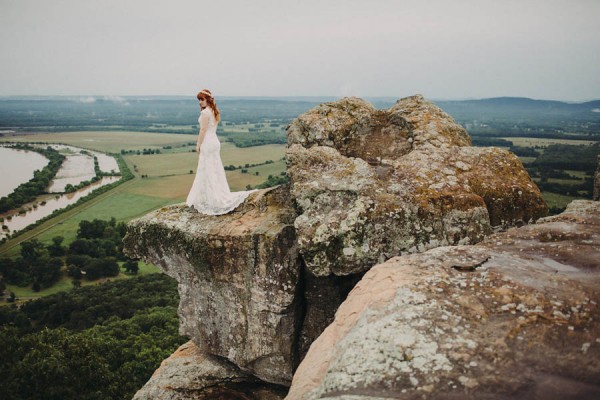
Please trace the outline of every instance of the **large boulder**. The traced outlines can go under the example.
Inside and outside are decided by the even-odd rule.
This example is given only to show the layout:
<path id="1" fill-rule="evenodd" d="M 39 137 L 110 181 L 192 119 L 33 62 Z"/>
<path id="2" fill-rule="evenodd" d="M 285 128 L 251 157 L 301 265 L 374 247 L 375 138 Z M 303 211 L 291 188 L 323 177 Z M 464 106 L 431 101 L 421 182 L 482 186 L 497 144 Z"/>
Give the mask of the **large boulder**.
<path id="1" fill-rule="evenodd" d="M 168 358 L 164 360 L 145 386 L 136 393 L 133 400 L 213 400 L 217 399 L 240 400 L 280 400 L 284 398 L 288 388 L 277 387 L 261 381 L 252 375 L 245 373 L 223 359 L 201 352 L 193 342 L 189 341 L 183 345 Z"/>
<path id="2" fill-rule="evenodd" d="M 159 266 L 164 272 L 177 280 L 180 297 L 179 313 L 181 334 L 190 337 L 202 352 L 227 359 L 241 369 L 269 382 L 289 385 L 297 359 L 296 343 L 301 320 L 302 306 L 299 294 L 300 264 L 296 246 L 296 238 L 293 222 L 296 215 L 288 197 L 289 191 L 284 186 L 273 189 L 265 189 L 252 194 L 235 212 L 218 216 L 203 215 L 181 204 L 161 208 L 129 223 L 128 232 L 124 240 L 126 253 Z"/>
<path id="3" fill-rule="evenodd" d="M 471 147 L 468 133 L 440 109 L 418 95 L 400 100 L 388 110 L 377 110 L 360 98 L 345 98 L 336 102 L 323 104 L 298 117 L 288 128 L 288 147 L 286 153 L 293 198 L 300 214 L 295 222 L 300 252 L 309 272 L 317 276 L 356 274 L 368 270 L 372 265 L 403 253 L 421 251 L 438 246 L 476 243 L 492 232 L 492 226 L 509 225 L 532 221 L 547 214 L 547 208 L 539 190 L 514 154 L 500 149 Z"/>
<path id="4" fill-rule="evenodd" d="M 473 246 L 440 247 L 423 253 L 396 257 L 369 270 L 337 311 L 334 321 L 313 344 L 295 374 L 287 400 L 370 398 L 375 399 L 579 399 L 600 399 L 600 206 L 600 202 L 574 201 L 562 215 L 542 219 L 538 223 L 496 234 Z"/>

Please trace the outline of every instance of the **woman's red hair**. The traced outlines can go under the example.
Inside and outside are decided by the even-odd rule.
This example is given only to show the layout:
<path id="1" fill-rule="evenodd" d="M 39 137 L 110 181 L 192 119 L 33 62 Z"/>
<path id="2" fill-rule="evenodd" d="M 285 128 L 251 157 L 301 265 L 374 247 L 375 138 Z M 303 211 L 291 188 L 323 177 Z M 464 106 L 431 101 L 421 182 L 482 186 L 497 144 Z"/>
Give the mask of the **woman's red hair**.
<path id="1" fill-rule="evenodd" d="M 199 100 L 204 99 L 207 101 L 209 107 L 212 109 L 215 116 L 216 121 L 220 121 L 220 113 L 210 90 L 206 89 L 202 89 L 197 95 L 197 99 Z M 204 94 L 207 93 L 211 95 Z"/>

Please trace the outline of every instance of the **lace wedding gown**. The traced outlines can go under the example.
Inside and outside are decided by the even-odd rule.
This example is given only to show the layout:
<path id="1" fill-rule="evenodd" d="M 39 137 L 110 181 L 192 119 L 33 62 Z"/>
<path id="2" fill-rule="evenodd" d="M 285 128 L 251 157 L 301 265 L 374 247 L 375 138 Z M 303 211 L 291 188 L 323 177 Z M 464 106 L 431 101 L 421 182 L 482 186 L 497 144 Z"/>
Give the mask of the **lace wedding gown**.
<path id="1" fill-rule="evenodd" d="M 218 123 L 211 108 L 206 106 L 202 111 L 198 121 L 202 127 L 203 121 L 207 121 L 207 128 L 205 136 L 201 145 L 196 175 L 190 191 L 187 197 L 186 204 L 194 208 L 201 213 L 211 215 L 216 215 L 225 214 L 233 210 L 243 202 L 254 190 L 235 192 L 230 191 L 223 165 L 220 156 L 220 143 L 216 134 L 217 125 Z"/>

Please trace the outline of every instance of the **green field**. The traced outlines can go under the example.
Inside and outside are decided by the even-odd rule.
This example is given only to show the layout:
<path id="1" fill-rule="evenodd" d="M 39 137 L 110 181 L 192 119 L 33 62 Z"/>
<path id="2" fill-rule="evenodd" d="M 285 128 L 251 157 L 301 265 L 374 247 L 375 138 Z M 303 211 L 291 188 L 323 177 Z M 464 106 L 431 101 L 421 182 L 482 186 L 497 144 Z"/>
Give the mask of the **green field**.
<path id="1" fill-rule="evenodd" d="M 223 125 L 223 130 L 228 133 L 248 133 L 250 128 L 256 128 L 260 129 L 264 131 L 284 131 L 287 124 L 278 123 L 277 126 L 271 126 L 267 123 L 261 123 L 257 124 L 253 123 L 239 123 L 235 124 L 231 123 L 226 123 L 228 124 Z"/>
<path id="2" fill-rule="evenodd" d="M 248 174 L 255 174 L 255 172 L 259 172 L 259 176 L 264 177 L 268 177 L 268 175 L 280 175 L 280 173 L 286 171 L 286 163 L 282 159 L 271 164 L 266 164 L 254 167 L 248 168 Z"/>
<path id="3" fill-rule="evenodd" d="M 529 157 L 519 156 L 520 161 L 525 165 L 525 164 L 529 164 L 534 162 L 535 161 L 537 157 Z"/>
<path id="4" fill-rule="evenodd" d="M 578 179 L 573 179 L 555 178 L 548 178 L 548 182 L 555 183 L 563 184 L 568 185 L 577 185 L 582 183 L 582 180 Z"/>
<path id="5" fill-rule="evenodd" d="M 139 175 L 148 175 L 132 191 L 138 194 L 149 195 L 168 198 L 173 200 L 184 201 L 192 184 L 197 166 L 198 155 L 194 152 L 167 151 L 161 154 L 145 155 L 128 155 L 124 157 L 132 169 Z M 276 161 L 272 164 L 248 168 L 249 173 L 244 174 L 239 170 L 225 171 L 231 191 L 245 190 L 247 185 L 255 186 L 265 181 L 269 174 L 278 174 L 285 170 L 285 164 L 280 159 L 284 156 L 285 146 L 274 144 L 244 148 L 238 148 L 230 143 L 222 143 L 221 148 L 222 161 L 224 165 L 244 166 L 246 164 L 259 164 L 269 160 Z M 254 175 L 255 171 L 259 172 L 258 176 Z"/>
<path id="6" fill-rule="evenodd" d="M 130 150 L 136 150 L 146 148 L 161 148 L 168 145 L 177 146 L 189 142 L 195 141 L 197 136 L 188 134 L 171 134 L 125 131 L 83 131 L 81 132 L 53 133 L 34 134 L 28 135 L 1 137 L 0 141 L 10 141 L 27 142 L 36 141 L 54 143 L 62 143 L 84 148 L 106 152 L 120 152 L 121 149 Z"/>
<path id="7" fill-rule="evenodd" d="M 164 176 L 168 175 L 189 173 L 190 169 L 195 170 L 197 166 L 198 155 L 194 152 L 185 152 L 177 151 L 173 152 L 169 151 L 165 151 L 161 154 L 137 155 L 127 155 L 123 157 L 133 166 L 134 164 L 140 174 L 146 174 L 150 176 Z M 272 144 L 245 148 L 238 148 L 230 143 L 222 143 L 221 148 L 221 156 L 224 166 L 233 165 L 238 166 L 248 164 L 262 163 L 268 160 L 276 161 L 280 159 L 284 156 L 285 145 Z"/>
<path id="8" fill-rule="evenodd" d="M 31 299 L 51 295 L 63 291 L 67 291 L 73 289 L 72 279 L 66 275 L 63 275 L 59 281 L 51 287 L 42 290 L 38 292 L 33 291 L 30 286 L 26 287 L 21 287 L 14 285 L 7 285 L 7 291 L 13 291 L 18 299 L 18 303 L 21 303 Z M 93 281 L 81 280 L 81 286 L 87 286 L 100 284 L 107 281 L 125 279 L 131 277 L 122 272 L 117 276 L 109 278 L 104 278 Z M 160 272 L 159 268 L 153 265 L 144 263 L 145 262 L 138 262 L 139 270 L 137 276 L 146 275 Z M 0 302 L 0 306 L 8 304 Z"/>
<path id="9" fill-rule="evenodd" d="M 572 176 L 576 177 L 580 179 L 585 179 L 587 175 L 586 174 L 586 173 L 582 171 L 570 170 L 565 170 L 565 172 Z"/>
<path id="10" fill-rule="evenodd" d="M 572 201 L 577 199 L 581 199 L 580 197 L 568 196 L 550 192 L 541 192 L 549 208 L 553 208 L 554 207 L 559 208 L 563 208 Z"/>
<path id="11" fill-rule="evenodd" d="M 502 139 L 512 142 L 514 146 L 529 147 L 533 147 L 537 146 L 542 147 L 546 147 L 553 144 L 583 145 L 588 145 L 592 144 L 597 143 L 597 141 L 591 140 L 577 140 L 563 139 L 541 138 L 517 137 L 502 137 Z"/>
<path id="12" fill-rule="evenodd" d="M 4 256 L 15 256 L 19 254 L 20 248 L 19 243 L 34 237 L 47 245 L 54 236 L 64 236 L 66 245 L 75 239 L 79 221 L 86 220 L 116 218 L 117 222 L 130 220 L 166 205 L 185 201 L 195 175 L 188 172 L 197 168 L 197 154 L 189 151 L 190 145 L 185 152 L 181 147 L 166 150 L 161 154 L 139 155 L 124 155 L 124 159 L 136 177 L 116 188 L 56 217 L 25 233 L 4 243 L 0 248 L 0 254 Z M 68 144 L 100 151 L 118 152 L 122 149 L 139 149 L 169 145 L 176 146 L 195 140 L 196 135 L 165 134 L 130 132 L 78 132 L 28 135 L 19 137 L 18 141 L 42 141 Z M 285 163 L 281 159 L 284 155 L 285 145 L 269 145 L 246 148 L 238 148 L 230 143 L 222 143 L 222 158 L 225 165 L 259 164 L 271 159 L 274 163 L 249 168 L 249 173 L 242 174 L 240 170 L 226 171 L 229 184 L 232 191 L 244 190 L 247 185 L 257 185 L 265 181 L 269 174 L 278 174 L 285 169 Z M 70 278 L 64 277 L 56 285 L 37 293 L 28 288 L 21 288 L 9 285 L 8 290 L 14 291 L 18 298 L 29 298 L 43 296 L 72 288 Z M 158 272 L 157 267 L 140 263 L 140 274 Z M 84 285 L 98 283 L 82 281 Z M 1 139 L 15 141 L 15 137 Z M 127 278 L 122 273 L 117 279 Z M 141 178 L 142 174 L 148 175 L 148 178 Z M 259 171 L 259 176 L 254 175 L 254 171 Z"/>
<path id="13" fill-rule="evenodd" d="M 74 238 L 77 225 L 81 220 L 104 219 L 114 217 L 119 221 L 127 221 L 165 205 L 184 201 L 195 177 L 188 171 L 197 169 L 197 153 L 173 151 L 161 154 L 139 155 L 125 155 L 124 158 L 136 178 L 119 186 L 109 192 L 47 222 L 41 226 L 6 243 L 0 247 L 0 253 L 5 252 L 11 243 L 35 237 L 48 244 L 53 236 L 64 236 L 67 242 Z M 100 151 L 118 151 L 122 148 L 130 148 L 137 149 L 151 146 L 182 145 L 194 138 L 189 135 L 106 131 L 108 132 L 84 132 L 54 133 L 19 136 L 19 141 L 44 141 L 81 146 Z M 224 165 L 239 165 L 263 163 L 271 159 L 275 163 L 249 168 L 248 174 L 242 174 L 240 170 L 225 171 L 232 191 L 244 190 L 247 185 L 256 185 L 265 181 L 269 174 L 278 174 L 285 169 L 285 163 L 280 160 L 284 155 L 285 145 L 268 145 L 245 148 L 238 148 L 230 143 L 223 143 L 221 152 Z M 149 178 L 139 178 L 143 174 L 147 174 Z M 14 136 L 2 139 L 13 140 Z M 259 176 L 254 175 L 254 171 L 259 171 Z M 13 255 L 16 249 L 8 252 Z"/>

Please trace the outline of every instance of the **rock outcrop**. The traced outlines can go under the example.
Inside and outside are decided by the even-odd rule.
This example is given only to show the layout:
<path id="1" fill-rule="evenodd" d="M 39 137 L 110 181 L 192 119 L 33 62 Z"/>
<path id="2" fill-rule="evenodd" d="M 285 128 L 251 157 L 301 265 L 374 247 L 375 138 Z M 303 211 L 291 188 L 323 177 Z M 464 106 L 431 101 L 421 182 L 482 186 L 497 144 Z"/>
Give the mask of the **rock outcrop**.
<path id="1" fill-rule="evenodd" d="M 180 298 L 179 312 L 180 322 L 180 333 L 193 339 L 203 352 L 225 358 L 240 368 L 268 382 L 289 385 L 294 368 L 297 364 L 295 348 L 302 312 L 297 294 L 300 275 L 300 264 L 296 249 L 296 238 L 293 223 L 295 216 L 284 187 L 267 189 L 254 193 L 235 212 L 220 216 L 202 215 L 182 204 L 161 208 L 131 223 L 124 241 L 126 252 L 153 263 L 178 281 Z"/>
<path id="2" fill-rule="evenodd" d="M 241 371 L 233 365 L 220 358 L 201 352 L 191 340 L 182 346 L 167 359 L 162 362 L 160 368 L 156 370 L 149 382 L 140 390 L 136 394 L 133 400 L 155 399 L 168 400 L 211 399 L 246 400 L 279 400 L 284 398 L 287 390 L 264 382 L 251 375 Z"/>
<path id="3" fill-rule="evenodd" d="M 181 300 L 179 310 L 181 334 L 188 336 L 198 348 L 190 360 L 196 360 L 204 366 L 189 371 L 194 377 L 190 393 L 207 399 L 205 385 L 223 387 L 201 374 L 213 374 L 217 380 L 254 383 L 252 376 L 273 384 L 290 386 L 293 372 L 312 343 L 333 320 L 336 310 L 354 286 L 373 265 L 398 255 L 423 251 L 433 247 L 479 242 L 496 227 L 532 221 L 548 212 L 539 191 L 515 155 L 498 149 L 471 147 L 467 132 L 441 110 L 417 95 L 400 101 L 388 110 L 377 110 L 358 98 L 348 98 L 322 105 L 300 116 L 288 129 L 288 172 L 291 184 L 255 192 L 231 214 L 207 217 L 182 205 L 165 207 L 131 222 L 125 240 L 125 252 L 155 264 L 178 281 Z M 172 372 L 171 367 L 162 369 L 139 395 L 139 399 L 153 399 L 153 393 L 168 393 L 156 386 Z M 182 393 L 186 384 L 182 382 L 177 392 Z M 173 368 L 182 364 L 169 361 Z"/>
<path id="4" fill-rule="evenodd" d="M 600 202 L 574 201 L 562 215 L 542 219 L 537 223 L 497 234 L 474 246 L 441 247 L 422 253 L 394 258 L 369 270 L 340 307 L 333 322 L 313 344 L 297 371 L 287 399 L 347 399 L 366 396 L 370 399 L 415 399 L 419 398 L 470 399 L 600 399 L 600 208 Z"/>
<path id="5" fill-rule="evenodd" d="M 538 189 L 514 154 L 495 148 L 472 148 L 467 132 L 443 111 L 418 95 L 400 100 L 388 110 L 376 110 L 369 103 L 357 98 L 345 98 L 337 102 L 323 104 L 298 117 L 288 129 L 288 172 L 292 185 L 292 195 L 300 214 L 294 224 L 297 230 L 299 249 L 308 271 L 316 276 L 343 275 L 364 272 L 377 263 L 406 252 L 415 252 L 445 245 L 477 243 L 490 233 L 492 226 L 529 222 L 547 214 L 547 208 Z"/>

